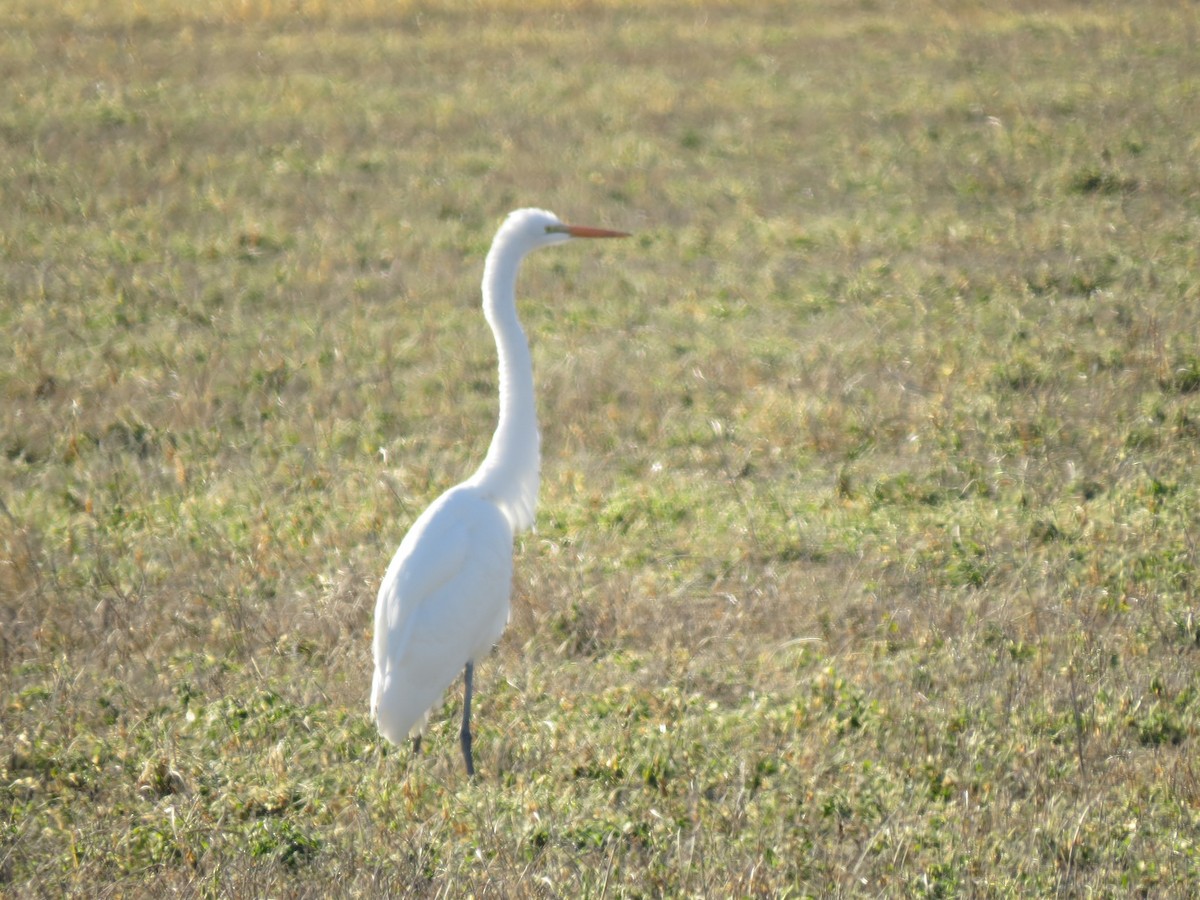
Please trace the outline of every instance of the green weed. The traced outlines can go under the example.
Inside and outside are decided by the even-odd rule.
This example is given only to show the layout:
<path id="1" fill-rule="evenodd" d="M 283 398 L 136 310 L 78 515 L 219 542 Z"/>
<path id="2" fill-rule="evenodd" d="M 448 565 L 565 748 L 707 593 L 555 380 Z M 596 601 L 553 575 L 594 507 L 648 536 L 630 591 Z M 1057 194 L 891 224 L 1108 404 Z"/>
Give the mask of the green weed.
<path id="1" fill-rule="evenodd" d="M 340 3 L 14 1 L 0 39 L 0 331 L 0 824 L 0 894 L 7 896 L 1189 896 L 1199 882 L 1196 517 L 1200 410 L 1195 17 L 1180 3 L 1013 6 L 857 3 Z M 518 541 L 512 623 L 477 675 L 477 781 L 462 777 L 454 690 L 432 722 L 420 757 L 380 741 L 366 715 L 373 593 L 394 546 L 428 499 L 467 474 L 484 451 L 495 416 L 494 352 L 477 304 L 483 253 L 503 213 L 526 204 L 637 233 L 633 241 L 530 259 L 519 287 L 536 366 L 545 451 L 539 529 Z"/>

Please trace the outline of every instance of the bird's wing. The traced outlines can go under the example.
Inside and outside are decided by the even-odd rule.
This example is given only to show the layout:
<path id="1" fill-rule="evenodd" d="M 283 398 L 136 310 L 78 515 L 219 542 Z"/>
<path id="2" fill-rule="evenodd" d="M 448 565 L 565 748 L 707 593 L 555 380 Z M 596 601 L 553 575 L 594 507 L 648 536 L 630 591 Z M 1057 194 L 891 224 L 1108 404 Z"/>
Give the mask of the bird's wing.
<path id="1" fill-rule="evenodd" d="M 470 545 L 470 521 L 462 513 L 462 503 L 456 503 L 453 492 L 447 492 L 430 505 L 413 524 L 394 555 L 382 580 L 376 601 L 374 653 L 377 665 L 383 658 L 381 642 L 388 635 L 402 631 L 417 605 L 425 598 L 433 594 L 460 571 L 468 556 Z"/>
<path id="2" fill-rule="evenodd" d="M 434 705 L 465 664 L 488 650 L 502 632 L 508 616 L 512 571 L 512 531 L 497 507 L 472 492 L 451 492 L 438 500 L 416 522 L 397 551 L 381 585 L 376 605 L 374 646 L 375 680 L 372 690 L 372 708 L 387 737 L 398 742 L 423 721 L 425 712 Z"/>

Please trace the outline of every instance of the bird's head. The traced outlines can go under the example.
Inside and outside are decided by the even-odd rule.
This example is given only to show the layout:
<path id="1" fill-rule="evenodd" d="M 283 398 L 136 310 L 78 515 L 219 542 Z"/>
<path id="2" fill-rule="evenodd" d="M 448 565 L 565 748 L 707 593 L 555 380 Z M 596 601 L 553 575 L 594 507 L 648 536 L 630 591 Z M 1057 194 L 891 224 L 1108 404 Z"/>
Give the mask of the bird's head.
<path id="1" fill-rule="evenodd" d="M 582 226 L 569 225 L 563 222 L 554 214 L 544 210 L 528 208 L 517 210 L 509 214 L 496 238 L 520 247 L 525 252 L 541 247 L 564 242 L 572 238 L 612 238 L 629 236 L 625 232 Z"/>

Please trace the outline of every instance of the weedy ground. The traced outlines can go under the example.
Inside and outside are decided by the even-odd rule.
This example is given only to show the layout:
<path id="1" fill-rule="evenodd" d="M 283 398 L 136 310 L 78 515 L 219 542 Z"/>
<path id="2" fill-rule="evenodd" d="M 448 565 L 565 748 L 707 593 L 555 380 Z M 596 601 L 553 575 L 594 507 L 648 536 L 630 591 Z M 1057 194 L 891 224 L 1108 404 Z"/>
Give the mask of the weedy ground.
<path id="1" fill-rule="evenodd" d="M 0 36 L 0 658 L 0 894 L 7 896 L 750 896 L 1025 897 L 1188 896 L 1200 882 L 1200 608 L 1196 565 L 1200 412 L 1200 20 L 1188 3 L 474 3 L 15 2 Z M 462 775 L 453 690 L 418 759 L 380 742 L 366 716 L 373 594 L 391 552 L 422 505 L 473 469 L 495 422 L 495 354 L 477 305 L 482 256 L 503 213 L 524 204 L 548 207 L 573 221 L 636 231 L 634 240 L 548 250 L 528 261 L 519 291 L 536 361 L 545 461 L 539 529 L 518 542 L 513 621 L 494 654 L 479 664 L 475 782 Z"/>

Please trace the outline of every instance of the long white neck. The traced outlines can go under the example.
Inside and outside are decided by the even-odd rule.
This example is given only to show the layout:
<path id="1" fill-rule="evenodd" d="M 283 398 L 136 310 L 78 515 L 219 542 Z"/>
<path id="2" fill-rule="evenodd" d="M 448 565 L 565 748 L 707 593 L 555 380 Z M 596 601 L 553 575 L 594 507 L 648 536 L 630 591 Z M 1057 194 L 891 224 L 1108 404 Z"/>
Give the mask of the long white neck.
<path id="1" fill-rule="evenodd" d="M 540 443 L 536 413 L 532 362 L 528 343 L 517 316 L 515 301 L 516 280 L 523 253 L 514 252 L 515 248 L 498 239 L 487 255 L 482 286 L 484 313 L 495 337 L 499 359 L 499 422 L 484 461 L 468 482 L 494 500 L 516 532 L 533 526 L 539 485 Z"/>

